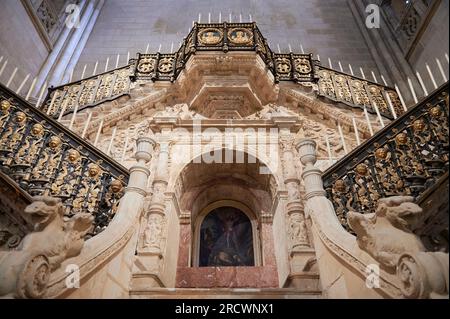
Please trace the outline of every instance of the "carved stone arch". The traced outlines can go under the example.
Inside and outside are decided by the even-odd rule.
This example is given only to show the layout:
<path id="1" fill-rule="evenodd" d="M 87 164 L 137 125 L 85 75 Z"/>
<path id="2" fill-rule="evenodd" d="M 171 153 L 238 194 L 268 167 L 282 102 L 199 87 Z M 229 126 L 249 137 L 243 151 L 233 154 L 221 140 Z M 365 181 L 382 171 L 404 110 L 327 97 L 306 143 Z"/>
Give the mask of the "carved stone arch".
<path id="1" fill-rule="evenodd" d="M 262 154 L 258 154 L 257 150 L 253 146 L 245 145 L 245 147 L 236 147 L 231 148 L 222 146 L 214 146 L 211 151 L 212 152 L 218 150 L 224 151 L 225 150 L 235 151 L 250 155 L 263 164 L 267 169 L 266 174 L 273 178 L 273 182 L 277 189 L 282 188 L 283 182 L 282 176 L 280 170 L 278 163 L 279 159 L 278 152 L 278 143 L 275 148 L 277 153 L 276 156 L 276 162 L 274 163 L 271 162 L 266 155 Z M 168 190 L 174 190 L 180 175 L 186 167 L 196 159 L 204 155 L 205 151 L 201 149 L 197 151 L 194 148 L 194 152 L 189 156 L 189 160 L 184 163 L 176 166 L 172 166 L 172 173 L 168 182 Z M 187 146 L 192 148 L 192 145 Z"/>

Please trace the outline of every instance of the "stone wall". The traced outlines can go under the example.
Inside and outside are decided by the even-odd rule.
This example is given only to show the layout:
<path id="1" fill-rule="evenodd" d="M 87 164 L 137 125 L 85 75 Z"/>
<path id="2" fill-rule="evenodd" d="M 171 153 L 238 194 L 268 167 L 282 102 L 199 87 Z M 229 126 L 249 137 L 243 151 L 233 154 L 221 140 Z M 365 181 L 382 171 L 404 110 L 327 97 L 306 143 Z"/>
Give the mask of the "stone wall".
<path id="1" fill-rule="evenodd" d="M 448 80 L 449 76 L 449 72 L 448 63 L 445 58 L 445 54 L 449 52 L 449 0 L 442 0 L 440 5 L 434 14 L 425 31 L 420 38 L 414 50 L 409 58 L 409 62 L 414 70 L 416 70 L 422 75 L 425 85 L 429 92 L 434 89 L 433 85 L 428 75 L 425 64 L 428 63 L 434 75 L 438 85 L 444 82 L 435 60 L 438 57 L 443 67 Z"/>
<path id="2" fill-rule="evenodd" d="M 28 72 L 31 78 L 37 75 L 43 62 L 45 61 L 49 52 L 38 33 L 21 1 L 6 0 L 1 2 L 0 19 L 0 56 L 3 56 L 3 60 L 0 64 L 0 68 L 7 59 L 8 63 L 0 79 L 1 84 L 7 82 L 15 67 L 19 67 L 15 77 L 10 87 L 15 91 Z M 31 80 L 27 83 L 30 84 Z"/>

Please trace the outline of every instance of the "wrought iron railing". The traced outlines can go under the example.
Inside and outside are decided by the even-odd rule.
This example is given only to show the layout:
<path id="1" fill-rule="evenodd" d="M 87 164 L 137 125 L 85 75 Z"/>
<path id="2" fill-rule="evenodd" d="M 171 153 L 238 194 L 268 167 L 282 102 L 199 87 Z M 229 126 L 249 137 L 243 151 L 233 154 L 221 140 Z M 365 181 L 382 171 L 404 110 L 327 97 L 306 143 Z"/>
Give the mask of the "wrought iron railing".
<path id="1" fill-rule="evenodd" d="M 130 175 L 126 169 L 61 125 L 2 85 L 0 85 L 0 170 L 12 179 L 23 190 L 33 196 L 38 195 L 45 195 L 60 198 L 65 206 L 65 215 L 70 216 L 83 212 L 88 212 L 95 216 L 89 236 L 93 236 L 104 229 L 114 215 L 126 184 Z"/>
<path id="2" fill-rule="evenodd" d="M 396 115 L 399 116 L 405 112 L 398 95 L 394 89 L 363 79 L 321 66 L 318 66 L 317 71 L 319 79 L 318 83 L 319 91 L 319 95 L 326 97 L 334 101 L 344 103 L 353 107 L 363 108 L 366 107 L 367 111 L 371 113 L 376 113 L 375 106 L 377 107 L 381 115 L 390 119 L 394 118 L 391 107 L 393 108 Z M 391 105 L 389 105 L 389 101 L 387 95 L 389 95 Z"/>
<path id="3" fill-rule="evenodd" d="M 49 89 L 49 92 L 41 108 L 45 113 L 54 118 L 58 118 L 61 114 L 65 115 L 73 112 L 77 104 L 79 110 L 93 106 L 109 100 L 113 100 L 130 92 L 130 76 L 133 75 L 134 63 L 123 67 L 103 73 L 84 79 L 61 86 Z"/>
<path id="4" fill-rule="evenodd" d="M 367 213 L 373 212 L 378 199 L 389 196 L 398 195 L 408 195 L 417 197 L 435 184 L 438 179 L 448 171 L 449 159 L 449 107 L 448 86 L 447 82 L 402 116 L 379 132 L 334 165 L 323 174 L 324 185 L 328 197 L 333 204 L 337 215 L 342 225 L 349 230 L 346 217 L 349 210 Z"/>
<path id="5" fill-rule="evenodd" d="M 391 88 L 320 66 L 320 62 L 312 58 L 312 54 L 288 53 L 274 53 L 271 49 L 255 23 L 225 23 L 196 23 L 186 38 L 182 41 L 179 49 L 173 53 L 155 53 L 137 54 L 137 58 L 129 61 L 127 66 L 62 86 L 51 89 L 42 107 L 43 111 L 56 118 L 62 113 L 70 114 L 78 103 L 78 110 L 121 96 L 130 92 L 130 81 L 175 81 L 191 56 L 197 52 L 214 51 L 253 51 L 259 55 L 273 75 L 275 82 L 284 81 L 292 81 L 298 83 L 318 83 L 320 96 L 355 107 L 366 108 L 368 112 L 375 114 L 374 106 L 378 107 L 380 114 L 390 119 L 394 118 L 387 98 L 388 94 L 397 115 L 401 115 L 403 111 L 397 92 Z M 56 91 L 56 98 L 51 102 Z"/>

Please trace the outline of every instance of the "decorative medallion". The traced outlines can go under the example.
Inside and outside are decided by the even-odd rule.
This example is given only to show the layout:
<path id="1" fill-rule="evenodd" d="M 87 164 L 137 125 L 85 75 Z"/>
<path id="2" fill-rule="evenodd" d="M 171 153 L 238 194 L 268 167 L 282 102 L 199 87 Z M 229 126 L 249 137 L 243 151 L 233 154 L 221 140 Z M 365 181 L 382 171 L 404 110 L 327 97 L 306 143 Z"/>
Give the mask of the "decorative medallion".
<path id="1" fill-rule="evenodd" d="M 228 31 L 228 38 L 231 43 L 237 45 L 249 45 L 253 44 L 253 33 L 251 30 L 244 28 L 234 28 Z"/>
<path id="2" fill-rule="evenodd" d="M 22 123 L 26 120 L 26 116 L 25 113 L 18 111 L 15 115 L 15 121 L 18 123 Z"/>
<path id="3" fill-rule="evenodd" d="M 110 185 L 111 189 L 111 190 L 113 193 L 117 193 L 121 191 L 123 187 L 123 185 L 121 181 L 117 179 L 116 179 L 112 181 Z"/>
<path id="4" fill-rule="evenodd" d="M 206 29 L 202 29 L 198 34 L 198 40 L 200 44 L 205 45 L 216 45 L 220 43 L 222 41 L 223 37 L 223 32 L 220 30 L 216 28 L 208 28 Z"/>
<path id="5" fill-rule="evenodd" d="M 137 67 L 138 72 L 145 73 L 149 73 L 153 71 L 155 66 L 155 59 L 147 57 L 148 58 L 141 58 Z"/>
<path id="6" fill-rule="evenodd" d="M 161 73 L 168 73 L 172 71 L 173 69 L 173 63 L 174 59 L 172 58 L 164 57 L 166 58 L 162 58 L 159 62 L 158 69 Z"/>
<path id="7" fill-rule="evenodd" d="M 278 58 L 276 61 L 276 66 L 277 72 L 285 74 L 289 73 L 291 70 L 291 63 L 289 59 L 287 58 Z"/>
<path id="8" fill-rule="evenodd" d="M 296 71 L 303 74 L 307 74 L 311 72 L 312 70 L 311 65 L 309 60 L 305 58 L 298 58 L 294 60 L 294 67 Z"/>
<path id="9" fill-rule="evenodd" d="M 7 100 L 2 100 L 0 104 L 0 107 L 3 112 L 5 112 L 9 110 L 11 106 L 11 103 Z"/>
<path id="10" fill-rule="evenodd" d="M 37 123 L 35 124 L 34 124 L 31 130 L 31 134 L 34 136 L 41 136 L 43 134 L 44 130 L 43 126 L 41 124 Z"/>
<path id="11" fill-rule="evenodd" d="M 334 186 L 336 190 L 336 191 L 340 192 L 344 192 L 346 190 L 346 186 L 344 181 L 342 180 L 337 180 L 334 185 Z"/>
<path id="12" fill-rule="evenodd" d="M 435 118 L 440 116 L 442 112 L 439 106 L 438 106 L 431 108 L 430 111 L 431 116 Z"/>
<path id="13" fill-rule="evenodd" d="M 387 152 L 385 148 L 378 148 L 375 152 L 375 156 L 380 159 L 384 159 L 386 158 L 388 153 Z"/>
<path id="14" fill-rule="evenodd" d="M 60 138 L 57 136 L 52 136 L 49 141 L 49 144 L 50 148 L 54 149 L 58 147 L 58 146 L 61 145 L 61 141 L 62 142 Z"/>
<path id="15" fill-rule="evenodd" d="M 355 169 L 356 173 L 362 176 L 364 176 L 368 173 L 368 169 L 367 165 L 366 165 L 362 163 L 360 164 L 358 164 Z"/>
<path id="16" fill-rule="evenodd" d="M 399 133 L 395 138 L 396 142 L 401 145 L 403 145 L 407 144 L 408 140 L 408 138 L 406 134 L 404 133 Z"/>
<path id="17" fill-rule="evenodd" d="M 91 178 L 96 178 L 99 174 L 101 170 L 99 166 L 97 164 L 91 163 L 88 168 L 88 173 Z"/>
<path id="18" fill-rule="evenodd" d="M 68 158 L 70 162 L 74 163 L 80 158 L 80 154 L 77 150 L 73 149 L 70 149 L 68 152 Z"/>
<path id="19" fill-rule="evenodd" d="M 422 119 L 418 119 L 413 122 L 413 128 L 415 132 L 419 132 L 423 131 L 426 127 L 426 125 Z"/>

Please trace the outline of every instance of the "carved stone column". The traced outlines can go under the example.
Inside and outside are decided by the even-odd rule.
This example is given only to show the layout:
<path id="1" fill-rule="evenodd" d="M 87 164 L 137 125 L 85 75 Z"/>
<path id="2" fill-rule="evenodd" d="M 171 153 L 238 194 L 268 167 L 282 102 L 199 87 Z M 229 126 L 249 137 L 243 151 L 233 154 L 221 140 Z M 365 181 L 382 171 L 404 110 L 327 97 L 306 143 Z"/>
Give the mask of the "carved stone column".
<path id="1" fill-rule="evenodd" d="M 289 217 L 289 233 L 291 241 L 291 253 L 300 250 L 304 247 L 310 247 L 303 212 L 303 206 L 300 195 L 300 181 L 296 172 L 294 152 L 293 147 L 294 137 L 291 135 L 285 135 L 280 138 L 280 140 L 282 151 L 282 161 L 284 181 L 288 192 L 287 213 Z"/>
<path id="2" fill-rule="evenodd" d="M 161 247 L 161 241 L 164 234 L 164 224 L 166 223 L 165 210 L 165 193 L 168 181 L 168 171 L 169 151 L 170 143 L 167 141 L 163 141 L 159 143 L 159 154 L 152 188 L 153 192 L 150 202 L 147 208 L 146 214 L 147 224 L 143 235 L 143 252 L 150 254 L 155 254 L 162 258 Z"/>
<path id="3" fill-rule="evenodd" d="M 166 226 L 168 222 L 166 214 L 166 197 L 165 192 L 167 187 L 169 176 L 168 170 L 170 141 L 164 134 L 159 142 L 159 152 L 155 169 L 155 174 L 152 185 L 152 196 L 148 198 L 144 207 L 144 213 L 141 234 L 137 249 L 137 257 L 133 277 L 135 280 L 134 286 L 158 287 L 164 286 L 161 276 L 163 264 L 161 262 L 164 255 L 164 250 L 165 244 L 164 240 L 167 232 Z"/>
<path id="4" fill-rule="evenodd" d="M 315 259 L 315 254 L 310 242 L 308 234 L 308 230 L 304 213 L 304 208 L 300 192 L 300 182 L 295 165 L 294 142 L 294 136 L 289 133 L 287 134 L 281 134 L 280 143 L 282 150 L 282 163 L 284 180 L 288 193 L 288 199 L 286 209 L 288 220 L 288 232 L 290 240 L 290 263 L 291 271 L 285 286 L 306 289 L 317 289 L 318 277 L 315 273 L 311 273 L 310 265 Z"/>

